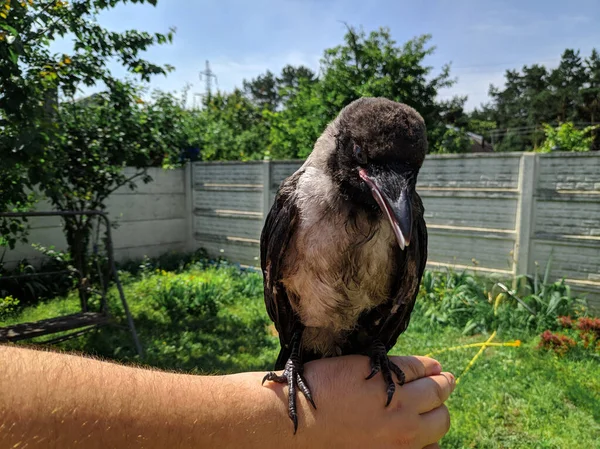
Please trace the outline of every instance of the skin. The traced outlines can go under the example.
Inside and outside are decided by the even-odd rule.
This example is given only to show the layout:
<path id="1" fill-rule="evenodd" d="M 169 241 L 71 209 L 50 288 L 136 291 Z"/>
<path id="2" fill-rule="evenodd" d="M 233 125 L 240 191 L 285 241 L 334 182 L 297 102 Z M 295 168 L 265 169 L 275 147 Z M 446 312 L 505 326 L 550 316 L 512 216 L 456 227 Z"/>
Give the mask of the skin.
<path id="1" fill-rule="evenodd" d="M 314 411 L 303 398 L 299 399 L 301 427 L 293 437 L 287 413 L 286 387 L 276 384 L 261 386 L 260 381 L 264 373 L 254 372 L 220 376 L 194 376 L 129 367 L 78 356 L 0 345 L 0 447 L 5 448 L 155 448 L 262 448 L 276 446 L 290 448 L 434 448 L 450 426 L 448 410 L 443 404 L 454 388 L 454 377 L 449 373 L 442 373 L 438 361 L 422 357 L 392 357 L 407 375 L 407 383 L 397 391 L 389 408 L 382 407 L 385 393 L 379 384 L 363 380 L 370 370 L 368 358 L 361 356 L 346 356 L 309 362 L 306 374 L 320 403 Z"/>

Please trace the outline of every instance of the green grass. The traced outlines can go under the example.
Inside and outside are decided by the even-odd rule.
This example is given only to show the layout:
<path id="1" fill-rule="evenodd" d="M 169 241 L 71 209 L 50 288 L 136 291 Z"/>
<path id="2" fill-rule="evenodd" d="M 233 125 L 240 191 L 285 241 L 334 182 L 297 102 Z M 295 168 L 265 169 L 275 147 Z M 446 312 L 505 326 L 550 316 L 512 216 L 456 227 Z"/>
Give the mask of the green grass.
<path id="1" fill-rule="evenodd" d="M 461 378 L 448 404 L 452 419 L 452 429 L 442 442 L 442 448 L 600 448 L 600 362 L 597 354 L 577 348 L 563 356 L 535 349 L 539 340 L 536 322 L 529 330 L 521 328 L 525 316 L 507 303 L 498 309 L 503 315 L 497 319 L 484 307 L 493 308 L 485 289 L 474 284 L 472 279 L 449 279 L 442 276 L 437 280 L 428 279 L 421 298 L 422 304 L 416 307 L 411 324 L 394 349 L 393 354 L 426 354 L 452 346 L 485 341 L 489 336 L 490 326 L 502 326 L 495 342 L 523 339 L 521 347 L 489 347 L 466 374 L 462 372 L 479 348 L 472 348 L 442 352 L 435 355 L 445 368 Z M 145 352 L 144 360 L 140 360 L 135 353 L 116 292 L 110 292 L 110 308 L 120 327 L 111 326 L 61 344 L 62 349 L 85 352 L 128 363 L 140 363 L 165 369 L 197 373 L 222 373 L 270 369 L 278 351 L 277 341 L 265 312 L 262 296 L 262 280 L 259 274 L 242 272 L 230 266 L 210 267 L 197 263 L 177 272 L 153 271 L 146 270 L 134 276 L 123 273 L 125 291 Z M 0 325 L 37 320 L 78 311 L 78 298 L 72 295 L 24 309 L 19 316 L 3 321 Z M 441 320 L 456 321 L 454 326 L 441 324 Z M 470 323 L 474 319 L 478 324 L 474 328 Z M 509 326 L 512 321 L 520 326 Z"/>
<path id="2" fill-rule="evenodd" d="M 453 427 L 442 443 L 442 447 L 457 448 L 600 448 L 600 364 L 597 358 L 568 354 L 562 357 L 535 349 L 537 338 L 532 338 L 519 347 L 489 347 L 466 374 L 460 375 L 479 348 L 470 348 L 433 355 L 445 369 L 461 377 L 458 384 L 448 403 Z M 398 354 L 425 354 L 450 346 L 486 341 L 488 335 L 463 336 L 460 331 L 448 328 L 425 332 L 416 326 L 405 333 L 391 353 Z M 494 341 L 504 341 L 498 338 Z"/>

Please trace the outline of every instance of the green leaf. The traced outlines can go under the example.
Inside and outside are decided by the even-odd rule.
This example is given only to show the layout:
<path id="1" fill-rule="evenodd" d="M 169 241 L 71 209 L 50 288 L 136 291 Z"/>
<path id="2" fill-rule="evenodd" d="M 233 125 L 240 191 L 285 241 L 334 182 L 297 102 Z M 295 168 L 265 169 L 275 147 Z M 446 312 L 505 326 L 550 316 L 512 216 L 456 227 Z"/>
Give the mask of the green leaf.
<path id="1" fill-rule="evenodd" d="M 12 63 L 16 65 L 18 64 L 18 54 L 14 52 L 10 47 L 9 50 L 9 56 Z"/>
<path id="2" fill-rule="evenodd" d="M 0 24 L 0 28 L 5 29 L 3 30 L 7 31 L 13 35 L 13 36 L 18 37 L 19 34 L 17 30 L 13 27 L 7 24 L 1 23 Z"/>

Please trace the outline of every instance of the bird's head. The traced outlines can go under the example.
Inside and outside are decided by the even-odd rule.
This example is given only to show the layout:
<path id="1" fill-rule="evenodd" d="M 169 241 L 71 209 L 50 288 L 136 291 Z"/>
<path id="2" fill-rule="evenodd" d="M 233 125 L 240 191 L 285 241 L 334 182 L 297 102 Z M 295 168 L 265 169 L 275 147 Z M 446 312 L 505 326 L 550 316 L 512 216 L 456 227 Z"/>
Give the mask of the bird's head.
<path id="1" fill-rule="evenodd" d="M 343 195 L 356 206 L 368 210 L 379 210 L 389 220 L 401 250 L 410 244 L 413 224 L 413 200 L 418 173 L 423 163 L 427 150 L 427 141 L 425 124 L 421 116 L 409 106 L 383 98 L 361 98 L 351 103 L 341 111 L 329 130 L 331 138 L 324 153 L 328 173 Z"/>

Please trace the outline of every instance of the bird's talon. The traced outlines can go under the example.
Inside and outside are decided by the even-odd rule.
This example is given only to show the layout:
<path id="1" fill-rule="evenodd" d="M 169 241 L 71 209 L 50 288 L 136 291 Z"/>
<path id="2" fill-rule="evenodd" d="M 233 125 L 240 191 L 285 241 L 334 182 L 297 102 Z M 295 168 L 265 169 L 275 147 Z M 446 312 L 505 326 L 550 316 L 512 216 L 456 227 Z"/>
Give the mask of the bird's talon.
<path id="1" fill-rule="evenodd" d="M 398 385 L 403 386 L 406 380 L 404 372 L 394 363 L 390 360 L 388 358 L 388 362 L 391 369 L 396 375 L 398 379 Z"/>
<path id="2" fill-rule="evenodd" d="M 296 434 L 298 426 L 298 421 L 297 414 L 292 414 L 290 411 L 289 416 L 293 423 L 294 429 L 294 435 Z"/>
<path id="3" fill-rule="evenodd" d="M 386 407 L 390 405 L 392 399 L 395 392 L 395 385 L 396 384 L 392 383 L 388 385 L 387 392 L 387 398 Z"/>
<path id="4" fill-rule="evenodd" d="M 387 401 L 385 407 L 389 406 L 391 402 L 396 389 L 396 384 L 392 376 L 392 373 L 396 374 L 398 381 L 398 385 L 402 386 L 405 381 L 405 375 L 401 369 L 389 359 L 385 346 L 379 342 L 375 342 L 370 349 L 369 354 L 372 370 L 370 375 L 366 379 L 370 379 L 375 376 L 378 372 L 381 372 L 386 384 Z"/>
<path id="5" fill-rule="evenodd" d="M 294 427 L 294 434 L 296 434 L 298 426 L 298 420 L 296 400 L 297 390 L 298 388 L 314 408 L 316 408 L 310 389 L 306 380 L 303 375 L 303 368 L 302 363 L 298 360 L 293 352 L 292 356 L 288 359 L 281 377 L 271 371 L 263 378 L 263 382 L 269 380 L 279 383 L 287 383 L 288 387 L 288 417 L 292 420 Z"/>
<path id="6" fill-rule="evenodd" d="M 380 370 L 378 369 L 372 369 L 371 373 L 366 377 L 366 380 L 368 380 L 372 378 L 377 374 L 378 374 Z"/>
<path id="7" fill-rule="evenodd" d="M 271 381 L 278 383 L 286 383 L 288 382 L 285 372 L 283 376 L 278 376 L 276 373 L 272 372 L 268 372 L 264 377 L 262 381 L 261 385 L 264 385 L 264 382 L 268 380 Z"/>
<path id="8" fill-rule="evenodd" d="M 300 389 L 306 398 L 310 403 L 316 411 L 316 406 L 309 388 L 306 380 L 302 374 L 298 372 L 296 377 L 296 381 L 299 389 Z"/>

